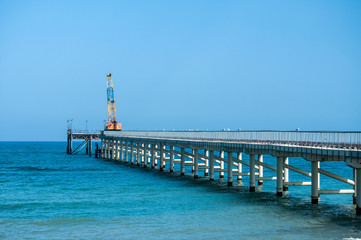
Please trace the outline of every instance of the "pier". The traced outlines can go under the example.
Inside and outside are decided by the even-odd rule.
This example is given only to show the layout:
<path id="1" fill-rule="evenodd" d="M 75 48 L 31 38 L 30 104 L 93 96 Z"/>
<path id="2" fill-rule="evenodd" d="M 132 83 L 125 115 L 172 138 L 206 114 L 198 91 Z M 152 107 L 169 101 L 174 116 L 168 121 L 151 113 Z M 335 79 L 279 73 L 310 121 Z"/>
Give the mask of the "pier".
<path id="1" fill-rule="evenodd" d="M 92 155 L 92 140 L 97 139 L 99 139 L 100 131 L 90 131 L 84 130 L 86 131 L 68 129 L 67 132 L 67 154 L 78 154 L 85 146 L 86 148 L 86 154 Z M 73 149 L 73 139 L 79 139 L 83 140 L 78 146 Z"/>
<path id="2" fill-rule="evenodd" d="M 216 175 L 223 179 L 226 173 L 228 186 L 232 186 L 235 179 L 242 181 L 242 176 L 249 176 L 249 191 L 254 192 L 257 184 L 262 185 L 264 181 L 275 181 L 276 191 L 277 196 L 281 196 L 287 191 L 289 186 L 311 186 L 311 204 L 317 204 L 321 194 L 349 194 L 353 196 L 353 202 L 356 206 L 356 214 L 361 215 L 361 132 L 327 132 L 285 131 L 142 131 L 101 131 L 99 135 L 101 142 L 101 158 L 110 159 L 148 168 L 157 168 L 161 171 L 165 171 L 166 161 L 170 172 L 175 171 L 175 164 L 180 164 L 180 175 L 185 175 L 185 168 L 191 168 L 194 178 L 198 178 L 201 173 L 210 180 L 214 180 Z M 353 174 L 353 179 L 348 179 L 337 174 L 337 167 L 333 173 L 320 168 L 320 162 L 343 162 L 349 167 Z M 348 189 L 322 189 L 320 183 L 320 174 L 324 175 L 350 185 Z M 292 166 L 289 157 L 301 157 L 311 165 L 311 172 Z M 289 176 L 289 171 L 294 171 L 304 176 L 305 181 L 292 181 Z M 273 166 L 263 160 L 263 155 L 271 155 L 277 159 L 277 165 Z M 274 172 L 273 176 L 264 176 L 264 167 Z M 249 161 L 242 159 L 242 154 L 249 154 Z M 243 165 L 249 166 L 249 171 L 244 171 Z"/>

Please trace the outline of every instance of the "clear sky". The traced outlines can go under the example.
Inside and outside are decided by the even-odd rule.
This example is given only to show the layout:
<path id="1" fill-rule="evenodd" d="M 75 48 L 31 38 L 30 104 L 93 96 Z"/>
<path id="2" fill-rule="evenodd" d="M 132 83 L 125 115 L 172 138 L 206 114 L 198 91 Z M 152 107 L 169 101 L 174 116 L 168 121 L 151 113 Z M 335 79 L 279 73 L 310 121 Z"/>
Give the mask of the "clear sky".
<path id="1" fill-rule="evenodd" d="M 170 1 L 35 1 L 0 0 L 0 140 L 66 140 L 66 120 L 73 119 L 73 128 L 84 129 L 88 119 L 88 129 L 102 129 L 107 115 L 106 88 L 106 74 L 112 72 L 117 113 L 117 120 L 121 121 L 125 130 L 142 129 L 200 129 L 219 130 L 224 128 L 248 130 L 295 130 L 361 130 L 361 1 L 305 1 L 216 1 L 208 0 Z"/>

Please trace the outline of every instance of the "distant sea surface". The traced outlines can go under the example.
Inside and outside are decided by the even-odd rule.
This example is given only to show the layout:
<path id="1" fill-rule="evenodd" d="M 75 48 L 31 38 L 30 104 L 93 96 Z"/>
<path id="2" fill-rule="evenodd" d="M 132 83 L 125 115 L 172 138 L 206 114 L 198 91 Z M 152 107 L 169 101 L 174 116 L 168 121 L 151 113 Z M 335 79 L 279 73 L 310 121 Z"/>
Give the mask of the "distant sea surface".
<path id="1" fill-rule="evenodd" d="M 217 174 L 214 183 L 203 177 L 194 181 L 189 167 L 185 176 L 179 176 L 179 167 L 177 163 L 175 173 L 163 172 L 142 168 L 126 164 L 80 155 L 66 155 L 66 142 L 0 142 L 0 239 L 352 239 L 361 238 L 361 217 L 355 216 L 351 195 L 322 195 L 320 205 L 310 205 L 310 187 L 290 187 L 288 193 L 283 197 L 276 197 L 275 181 L 268 181 L 253 194 L 248 191 L 248 178 L 244 178 L 244 186 L 235 180 L 235 186 L 229 188 L 224 180 L 219 180 Z M 322 168 L 352 179 L 352 170 L 342 162 L 330 164 L 320 163 Z M 332 179 L 321 176 L 321 189 L 351 188 Z M 290 158 L 290 164 L 306 170 L 310 170 L 310 163 L 300 158 Z M 291 172 L 289 181 L 308 180 Z M 275 165 L 275 158 L 265 155 L 264 162 Z M 265 171 L 265 176 L 275 176 L 275 172 Z"/>

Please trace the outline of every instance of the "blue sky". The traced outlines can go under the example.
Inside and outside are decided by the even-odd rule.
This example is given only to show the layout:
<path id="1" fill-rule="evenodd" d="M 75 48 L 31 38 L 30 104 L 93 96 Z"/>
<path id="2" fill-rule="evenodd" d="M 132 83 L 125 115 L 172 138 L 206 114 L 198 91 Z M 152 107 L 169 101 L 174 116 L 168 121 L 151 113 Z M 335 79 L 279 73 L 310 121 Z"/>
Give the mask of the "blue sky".
<path id="1" fill-rule="evenodd" d="M 67 119 L 74 119 L 72 127 L 83 130 L 88 119 L 88 129 L 101 129 L 107 116 L 106 87 L 106 74 L 112 72 L 117 112 L 117 120 L 121 121 L 124 129 L 203 129 L 216 130 L 224 128 L 248 130 L 276 129 L 285 130 L 361 130 L 361 1 L 164 1 L 0 1 L 0 140 L 65 140 Z"/>

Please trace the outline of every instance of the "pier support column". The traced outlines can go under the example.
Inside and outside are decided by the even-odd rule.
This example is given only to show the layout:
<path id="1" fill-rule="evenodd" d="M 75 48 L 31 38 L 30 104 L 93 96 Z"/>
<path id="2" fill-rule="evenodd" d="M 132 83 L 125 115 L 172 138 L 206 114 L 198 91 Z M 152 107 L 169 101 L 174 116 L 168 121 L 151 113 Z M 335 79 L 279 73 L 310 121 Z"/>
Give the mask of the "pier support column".
<path id="1" fill-rule="evenodd" d="M 223 170 L 224 170 L 224 161 L 222 160 L 220 160 L 220 169 Z M 220 179 L 224 178 L 224 173 L 223 171 L 219 173 L 219 175 Z M 220 151 L 220 158 L 223 158 L 224 160 L 224 151 Z"/>
<path id="2" fill-rule="evenodd" d="M 108 149 L 108 140 L 105 139 L 104 142 L 104 158 L 107 159 Z"/>
<path id="3" fill-rule="evenodd" d="M 357 168 L 356 171 L 356 183 L 355 181 L 356 189 L 356 215 L 361 215 L 361 168 Z"/>
<path id="4" fill-rule="evenodd" d="M 156 150 L 155 152 L 156 145 L 155 144 L 151 144 L 151 149 L 150 154 L 151 158 L 150 163 L 151 168 L 154 169 L 155 167 Z"/>
<path id="5" fill-rule="evenodd" d="M 92 156 L 92 136 L 90 136 L 89 141 L 89 156 Z"/>
<path id="6" fill-rule="evenodd" d="M 128 139 L 125 144 L 125 163 L 128 163 L 129 161 L 129 144 Z"/>
<path id="7" fill-rule="evenodd" d="M 160 154 L 159 169 L 162 173 L 163 171 L 163 169 L 164 165 L 163 167 L 164 161 L 164 144 L 162 143 L 158 146 L 160 146 Z"/>
<path id="8" fill-rule="evenodd" d="M 185 149 L 183 148 L 181 148 L 181 174 L 182 176 L 185 175 Z"/>
<path id="9" fill-rule="evenodd" d="M 116 140 L 116 156 L 115 158 L 118 162 L 119 160 L 119 147 L 120 143 L 119 140 Z"/>
<path id="10" fill-rule="evenodd" d="M 198 178 L 198 149 L 193 149 L 193 153 L 194 159 L 193 158 L 194 166 L 193 164 L 194 168 L 194 177 L 195 179 Z"/>
<path id="11" fill-rule="evenodd" d="M 284 178 L 283 183 L 285 182 L 289 182 L 289 169 L 284 167 L 283 165 Z M 288 165 L 289 161 L 289 158 L 288 157 L 284 157 L 284 161 L 283 162 Z M 283 184 L 283 191 L 288 191 L 288 185 Z"/>
<path id="12" fill-rule="evenodd" d="M 154 166 L 157 166 L 158 164 L 158 158 L 157 160 L 158 154 L 156 150 L 154 153 L 155 158 L 154 156 Z M 157 145 L 159 144 L 155 145 L 155 149 L 156 149 L 160 146 Z"/>
<path id="13" fill-rule="evenodd" d="M 209 155 L 209 151 L 205 149 L 204 152 L 205 158 L 206 156 L 205 161 L 205 163 L 204 176 L 208 176 L 209 171 L 208 166 L 209 168 L 209 157 L 208 159 Z"/>
<path id="14" fill-rule="evenodd" d="M 140 144 L 138 141 L 136 144 L 136 165 L 139 166 L 140 164 L 139 165 L 140 153 Z"/>
<path id="15" fill-rule="evenodd" d="M 259 177 L 263 177 L 263 166 L 261 165 L 259 165 L 259 172 L 258 170 L 259 174 Z M 262 154 L 258 154 L 258 161 L 262 163 L 263 161 L 263 156 Z M 263 180 L 258 180 L 258 185 L 263 185 Z"/>
<path id="16" fill-rule="evenodd" d="M 112 150 L 111 149 L 111 142 L 108 138 L 107 143 L 107 159 L 110 159 L 111 158 L 110 154 Z"/>
<path id="17" fill-rule="evenodd" d="M 320 179 L 320 175 L 318 171 L 318 170 L 320 166 L 320 162 L 318 161 L 312 161 L 311 164 L 311 169 L 312 181 L 311 179 L 312 187 L 311 200 L 312 204 L 318 204 L 319 199 L 319 195 Z"/>
<path id="18" fill-rule="evenodd" d="M 147 164 L 149 167 L 150 163 L 150 154 L 151 144 L 148 144 L 147 146 L 149 150 L 148 149 L 149 155 Z M 157 166 L 157 153 L 156 151 L 155 156 L 156 156 L 155 161 L 155 166 Z"/>
<path id="19" fill-rule="evenodd" d="M 106 143 L 106 159 L 110 159 L 110 150 L 111 152 L 110 145 L 110 140 L 107 140 Z"/>
<path id="20" fill-rule="evenodd" d="M 105 140 L 101 139 L 101 158 L 104 158 L 104 141 Z"/>
<path id="21" fill-rule="evenodd" d="M 144 158 L 143 167 L 146 168 L 147 167 L 147 163 L 148 159 L 147 152 L 148 144 L 146 143 L 144 143 L 144 151 L 143 149 L 144 153 Z"/>
<path id="22" fill-rule="evenodd" d="M 70 154 L 70 149 L 69 142 L 70 144 L 69 137 L 69 133 L 67 136 L 67 154 Z"/>
<path id="23" fill-rule="evenodd" d="M 209 169 L 210 167 L 209 172 L 209 180 L 213 181 L 214 179 L 214 152 L 215 151 L 211 150 L 209 152 Z"/>
<path id="24" fill-rule="evenodd" d="M 170 172 L 173 172 L 174 170 L 174 146 L 170 146 Z"/>
<path id="25" fill-rule="evenodd" d="M 131 147 L 130 148 L 131 152 L 131 156 L 130 163 L 133 164 L 134 164 L 134 152 L 135 148 L 134 147 L 134 142 L 131 142 Z"/>
<path id="26" fill-rule="evenodd" d="M 107 140 L 109 139 L 105 140 L 105 159 L 109 159 L 109 151 L 110 153 L 109 144 L 109 140 Z"/>
<path id="27" fill-rule="evenodd" d="M 73 143 L 72 145 L 73 139 L 72 134 L 70 134 L 69 137 L 69 148 L 70 146 L 69 153 L 72 154 L 73 152 Z"/>
<path id="28" fill-rule="evenodd" d="M 277 196 L 282 196 L 283 194 L 283 157 L 277 157 Z"/>
<path id="29" fill-rule="evenodd" d="M 89 154 L 89 139 L 85 139 L 86 143 L 86 154 Z"/>
<path id="30" fill-rule="evenodd" d="M 233 165 L 232 152 L 228 152 L 228 175 L 227 173 L 228 177 L 228 186 L 232 186 L 233 184 Z"/>
<path id="31" fill-rule="evenodd" d="M 357 179 L 357 172 L 356 168 L 353 168 L 353 180 L 355 183 L 355 185 L 353 187 L 354 191 L 353 198 L 353 204 L 356 204 L 357 192 L 357 183 L 356 185 Z"/>
<path id="32" fill-rule="evenodd" d="M 111 152 L 111 141 L 108 139 L 106 142 L 106 159 L 111 159 L 111 154 L 110 156 Z"/>
<path id="33" fill-rule="evenodd" d="M 124 162 L 124 146 L 125 148 L 124 142 L 122 139 L 120 142 L 120 161 L 123 162 Z"/>
<path id="34" fill-rule="evenodd" d="M 255 154 L 250 154 L 250 192 L 255 192 Z"/>
<path id="35" fill-rule="evenodd" d="M 112 158 L 111 153 L 112 155 L 112 141 L 108 140 L 108 146 L 107 150 L 108 148 L 107 159 L 111 159 Z"/>
<path id="36" fill-rule="evenodd" d="M 238 165 L 238 173 L 241 174 L 242 172 L 242 163 L 239 162 Z M 238 152 L 237 154 L 237 158 L 238 160 L 242 160 L 242 152 Z M 238 175 L 237 178 L 237 180 L 241 181 L 242 180 L 242 176 L 240 175 Z"/>
<path id="37" fill-rule="evenodd" d="M 112 140 L 112 160 L 115 160 L 115 142 L 116 141 Z"/>

